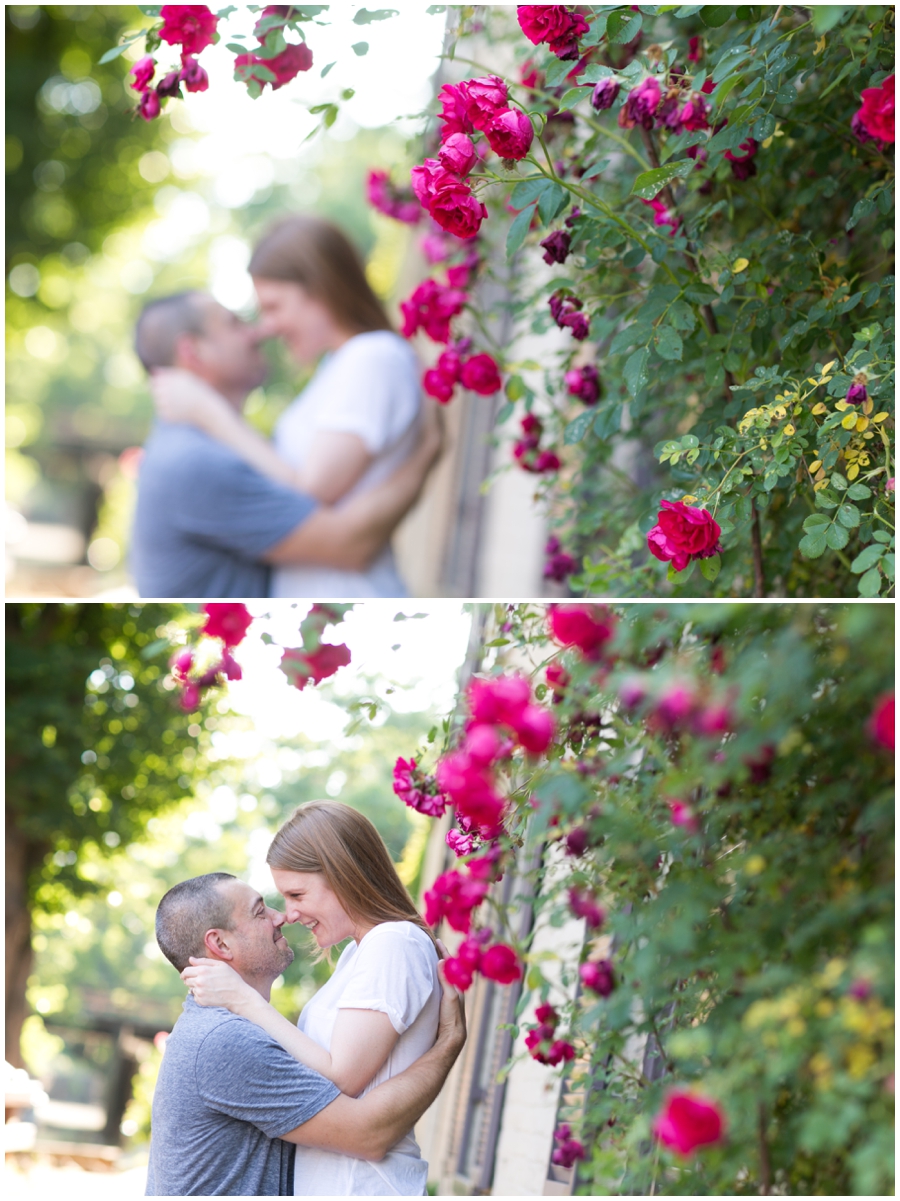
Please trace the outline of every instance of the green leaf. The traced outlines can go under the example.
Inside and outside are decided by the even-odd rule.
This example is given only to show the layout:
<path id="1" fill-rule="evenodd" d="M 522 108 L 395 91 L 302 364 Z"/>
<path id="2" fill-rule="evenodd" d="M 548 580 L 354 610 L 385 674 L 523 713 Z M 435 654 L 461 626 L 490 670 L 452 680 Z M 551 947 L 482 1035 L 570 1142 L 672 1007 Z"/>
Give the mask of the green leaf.
<path id="1" fill-rule="evenodd" d="M 582 177 L 582 182 L 593 178 L 602 173 L 609 164 L 610 160 L 608 156 L 593 165 L 588 169 Z"/>
<path id="2" fill-rule="evenodd" d="M 609 14 L 607 21 L 607 37 L 609 42 L 615 44 L 625 44 L 633 40 L 642 27 L 642 15 L 629 12 L 622 12 L 617 10 Z"/>
<path id="3" fill-rule="evenodd" d="M 668 319 L 676 329 L 688 332 L 692 331 L 696 325 L 696 318 L 692 307 L 686 302 L 682 300 L 676 300 L 669 309 Z"/>
<path id="4" fill-rule="evenodd" d="M 332 69 L 336 64 L 336 60 L 335 60 L 325 66 L 320 73 L 320 78 L 324 78 Z"/>
<path id="5" fill-rule="evenodd" d="M 711 582 L 715 581 L 721 569 L 721 556 L 717 554 L 713 556 L 699 560 L 700 570 L 705 579 Z"/>
<path id="6" fill-rule="evenodd" d="M 567 206 L 569 199 L 569 194 L 565 188 L 551 181 L 546 181 L 546 185 L 538 201 L 538 212 L 544 224 L 548 224 Z"/>
<path id="7" fill-rule="evenodd" d="M 508 379 L 505 388 L 505 392 L 510 401 L 514 402 L 520 399 L 525 395 L 526 387 L 521 375 L 513 374 Z"/>
<path id="8" fill-rule="evenodd" d="M 368 10 L 364 8 L 358 11 L 353 17 L 353 23 L 360 25 L 365 25 L 384 20 L 398 14 L 399 10 L 391 9 Z"/>
<path id="9" fill-rule="evenodd" d="M 661 358 L 668 360 L 681 361 L 683 353 L 683 345 L 681 337 L 672 326 L 665 325 L 658 327 L 656 338 L 656 349 Z"/>
<path id="10" fill-rule="evenodd" d="M 845 13 L 850 10 L 847 6 L 812 5 L 809 10 L 812 16 L 812 22 L 815 33 L 820 35 L 829 31 L 840 22 Z"/>
<path id="11" fill-rule="evenodd" d="M 690 159 L 684 159 L 649 171 L 640 173 L 635 179 L 632 190 L 632 194 L 644 200 L 653 200 L 665 185 L 675 178 L 686 178 L 695 167 L 694 161 Z"/>
<path id="12" fill-rule="evenodd" d="M 847 544 L 849 540 L 849 533 L 842 525 L 832 524 L 825 529 L 825 540 L 827 544 L 831 549 L 838 550 L 843 549 Z"/>
<path id="13" fill-rule="evenodd" d="M 817 529 L 826 527 L 831 524 L 830 519 L 823 514 L 812 514 L 803 521 L 803 528 L 808 532 L 812 532 Z"/>
<path id="14" fill-rule="evenodd" d="M 837 515 L 837 520 L 844 526 L 848 528 L 855 528 L 859 526 L 860 522 L 860 513 L 858 508 L 854 505 L 845 503 L 839 509 Z"/>
<path id="15" fill-rule="evenodd" d="M 114 60 L 123 54 L 126 49 L 127 49 L 146 34 L 146 29 L 140 33 L 124 41 L 117 46 L 104 53 L 98 61 L 99 64 L 105 64 Z"/>
<path id="16" fill-rule="evenodd" d="M 369 43 L 364 41 L 350 45 L 352 46 L 350 47 L 357 56 L 362 56 L 366 55 L 369 49 Z"/>
<path id="17" fill-rule="evenodd" d="M 730 6 L 720 5 L 705 5 L 700 9 L 700 14 L 703 24 L 710 28 L 719 28 L 724 25 L 733 14 L 733 10 Z"/>
<path id="18" fill-rule="evenodd" d="M 530 228 L 537 203 L 533 203 L 517 214 L 508 231 L 506 245 L 507 258 L 511 259 L 521 246 Z"/>
<path id="19" fill-rule="evenodd" d="M 871 490 L 867 485 L 860 483 L 854 483 L 849 488 L 847 492 L 848 499 L 857 500 L 861 500 L 869 498 L 872 494 Z"/>
<path id="20" fill-rule="evenodd" d="M 826 548 L 826 543 L 825 532 L 816 532 L 807 534 L 799 543 L 799 549 L 802 555 L 808 558 L 818 558 L 823 554 Z"/>
<path id="21" fill-rule="evenodd" d="M 580 442 L 586 434 L 595 416 L 593 409 L 590 409 L 580 414 L 566 427 L 563 438 L 564 444 L 570 445 Z"/>
<path id="22" fill-rule="evenodd" d="M 852 563 L 850 570 L 855 574 L 860 574 L 871 569 L 882 557 L 885 552 L 885 547 L 877 543 L 873 543 L 862 550 Z"/>
<path id="23" fill-rule="evenodd" d="M 839 496 L 828 488 L 824 488 L 817 492 L 815 497 L 816 505 L 821 508 L 828 510 L 836 508 L 841 503 Z"/>
<path id="24" fill-rule="evenodd" d="M 881 576 L 877 567 L 871 569 L 861 576 L 858 585 L 858 590 L 860 595 L 870 597 L 879 595 L 881 586 Z"/>
<path id="25" fill-rule="evenodd" d="M 562 111 L 568 109 L 590 95 L 590 89 L 584 86 L 578 86 L 569 89 L 561 98 L 558 102 L 558 108 Z"/>
<path id="26" fill-rule="evenodd" d="M 634 352 L 626 361 L 623 372 L 626 384 L 632 397 L 637 397 L 648 381 L 647 365 L 650 353 L 648 348 L 644 347 Z"/>

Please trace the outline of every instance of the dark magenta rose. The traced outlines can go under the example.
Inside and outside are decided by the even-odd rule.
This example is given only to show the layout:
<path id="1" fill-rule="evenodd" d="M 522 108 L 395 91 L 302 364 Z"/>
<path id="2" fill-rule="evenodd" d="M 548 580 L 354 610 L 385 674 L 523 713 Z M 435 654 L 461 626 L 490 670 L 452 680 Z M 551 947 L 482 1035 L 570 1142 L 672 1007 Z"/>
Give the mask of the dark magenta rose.
<path id="1" fill-rule="evenodd" d="M 536 5 L 532 6 L 517 6 L 517 19 L 523 34 L 535 45 L 545 43 L 556 56 L 567 61 L 578 57 L 578 39 L 588 32 L 589 26 L 586 20 L 579 14 L 562 5 Z"/>
<path id="2" fill-rule="evenodd" d="M 724 157 L 730 162 L 733 176 L 740 181 L 744 181 L 756 174 L 756 166 L 753 160 L 758 151 L 758 145 L 755 139 L 749 138 L 739 145 L 738 150 L 743 153 L 737 154 L 726 149 Z"/>
<path id="3" fill-rule="evenodd" d="M 488 124 L 484 125 L 484 132 L 491 147 L 501 158 L 509 160 L 522 160 L 527 154 L 533 141 L 534 133 L 530 119 L 519 109 L 506 109 L 495 114 Z"/>
<path id="4" fill-rule="evenodd" d="M 169 73 L 157 84 L 156 91 L 160 98 L 181 97 L 180 86 L 180 74 L 177 70 Z"/>
<path id="5" fill-rule="evenodd" d="M 721 552 L 720 542 L 721 528 L 707 510 L 687 505 L 682 502 L 673 502 L 662 500 L 657 524 L 649 531 L 647 538 L 649 551 L 659 560 L 672 563 L 676 572 L 683 571 L 693 559 L 709 557 Z"/>
<path id="6" fill-rule="evenodd" d="M 895 749 L 895 696 L 893 691 L 878 698 L 869 723 L 869 731 L 871 736 L 882 748 L 893 753 Z"/>
<path id="7" fill-rule="evenodd" d="M 618 124 L 625 129 L 639 125 L 648 130 L 653 128 L 654 118 L 660 105 L 661 93 L 658 81 L 652 77 L 647 77 L 643 82 L 629 92 L 628 97 L 619 112 Z"/>
<path id="8" fill-rule="evenodd" d="M 482 221 L 487 218 L 487 210 L 484 204 L 478 200 L 464 181 L 455 180 L 453 185 L 445 185 L 437 190 L 429 206 L 429 212 L 435 221 L 446 231 L 461 239 L 473 238 L 478 234 Z"/>
<path id="9" fill-rule="evenodd" d="M 607 77 L 596 84 L 591 96 L 591 106 L 598 111 L 607 110 L 613 105 L 620 91 L 620 85 L 617 79 L 611 77 Z"/>
<path id="10" fill-rule="evenodd" d="M 387 171 L 373 169 L 368 174 L 366 188 L 367 199 L 370 205 L 387 216 L 406 224 L 418 224 L 422 216 L 422 209 L 419 203 L 406 191 L 399 189 L 393 184 Z"/>
<path id="11" fill-rule="evenodd" d="M 868 400 L 868 393 L 864 381 L 855 379 L 851 385 L 845 397 L 846 403 L 853 405 L 859 405 Z"/>
<path id="12" fill-rule="evenodd" d="M 502 382 L 496 362 L 490 355 L 483 353 L 472 356 L 462 366 L 460 378 L 461 382 L 464 387 L 481 395 L 492 395 L 501 389 Z"/>
<path id="13" fill-rule="evenodd" d="M 241 643 L 253 619 L 244 603 L 211 602 L 204 605 L 206 620 L 201 632 L 207 636 L 221 639 L 226 647 L 231 648 Z"/>
<path id="14" fill-rule="evenodd" d="M 711 107 L 709 103 L 701 93 L 692 93 L 686 104 L 681 108 L 679 116 L 680 123 L 684 130 L 693 131 L 706 130 L 709 126 L 709 118 Z"/>
<path id="15" fill-rule="evenodd" d="M 160 39 L 172 45 L 181 44 L 183 54 L 197 55 L 213 42 L 218 19 L 208 7 L 199 5 L 163 5 L 159 11 L 164 23 L 159 33 Z"/>
<path id="16" fill-rule="evenodd" d="M 573 368 L 566 372 L 564 378 L 568 392 L 590 406 L 596 404 L 601 394 L 601 387 L 599 375 L 596 368 L 590 364 L 586 364 L 579 367 Z"/>
<path id="17" fill-rule="evenodd" d="M 138 107 L 138 111 L 141 117 L 146 120 L 151 120 L 158 116 L 160 112 L 160 98 L 155 90 L 149 89 L 141 95 Z"/>
<path id="18" fill-rule="evenodd" d="M 480 964 L 480 971 L 486 978 L 503 985 L 510 984 L 522 977 L 523 971 L 514 949 L 506 944 L 498 943 L 490 947 L 482 953 Z"/>
<path id="19" fill-rule="evenodd" d="M 545 263 L 549 264 L 556 263 L 564 263 L 570 251 L 571 236 L 566 230 L 555 230 L 539 243 L 545 252 L 543 256 Z"/>
<path id="20" fill-rule="evenodd" d="M 615 988 L 615 979 L 611 962 L 607 960 L 597 961 L 588 961 L 580 966 L 579 973 L 585 987 L 604 997 L 609 997 Z"/>
<path id="21" fill-rule="evenodd" d="M 200 92 L 208 90 L 209 83 L 208 76 L 205 70 L 194 57 L 185 56 L 179 78 L 189 92 Z"/>
<path id="22" fill-rule="evenodd" d="M 418 286 L 409 298 L 400 305 L 404 320 L 402 331 L 404 337 L 410 338 L 421 328 L 433 341 L 447 343 L 450 337 L 450 320 L 462 311 L 467 299 L 466 292 L 442 285 L 435 280 L 428 279 Z"/>

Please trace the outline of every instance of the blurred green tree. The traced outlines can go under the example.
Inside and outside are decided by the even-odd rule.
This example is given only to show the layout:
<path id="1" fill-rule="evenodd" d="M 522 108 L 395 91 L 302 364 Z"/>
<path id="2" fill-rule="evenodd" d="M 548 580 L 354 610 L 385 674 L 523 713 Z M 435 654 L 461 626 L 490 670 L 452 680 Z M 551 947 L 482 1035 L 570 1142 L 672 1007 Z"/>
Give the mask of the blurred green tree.
<path id="1" fill-rule="evenodd" d="M 203 757 L 197 748 L 200 716 L 181 712 L 164 684 L 166 666 L 160 661 L 186 612 L 182 605 L 50 604 L 9 604 L 6 609 L 6 704 L 7 768 L 6 843 L 6 1056 L 19 1063 L 19 1035 L 25 1015 L 25 991 L 32 964 L 32 913 L 59 911 L 69 900 L 98 890 L 95 874 L 82 871 L 87 856 L 108 855 L 142 835 L 150 818 L 188 796 Z"/>
<path id="2" fill-rule="evenodd" d="M 124 85 L 121 60 L 99 66 L 101 55 L 118 42 L 123 31 L 140 29 L 147 24 L 137 7 L 112 5 L 44 6 L 6 5 L 7 66 L 6 71 L 6 250 L 8 262 L 34 262 L 41 256 L 66 249 L 69 256 L 98 250 L 109 232 L 151 202 L 155 188 L 142 177 L 137 166 L 141 157 L 161 143 L 161 124 L 133 119 L 134 97 Z"/>

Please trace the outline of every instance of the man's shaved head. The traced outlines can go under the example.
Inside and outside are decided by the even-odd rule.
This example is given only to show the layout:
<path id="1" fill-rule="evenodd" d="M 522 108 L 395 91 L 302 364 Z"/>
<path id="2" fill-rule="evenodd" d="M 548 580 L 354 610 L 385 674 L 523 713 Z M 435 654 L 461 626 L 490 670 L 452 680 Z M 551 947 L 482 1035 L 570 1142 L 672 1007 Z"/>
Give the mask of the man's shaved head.
<path id="1" fill-rule="evenodd" d="M 158 907 L 156 917 L 156 939 L 166 958 L 180 971 L 189 965 L 189 956 L 201 957 L 207 954 L 204 941 L 205 933 L 211 929 L 231 929 L 233 919 L 234 897 L 220 886 L 227 881 L 234 881 L 235 877 L 227 873 L 216 872 L 184 881 L 176 885 L 165 894 Z"/>
<path id="2" fill-rule="evenodd" d="M 138 320 L 135 333 L 135 348 L 138 357 L 147 371 L 160 367 L 169 367 L 175 364 L 177 340 L 185 334 L 204 334 L 210 310 L 210 297 L 199 291 L 186 291 L 151 301 L 145 306 Z"/>

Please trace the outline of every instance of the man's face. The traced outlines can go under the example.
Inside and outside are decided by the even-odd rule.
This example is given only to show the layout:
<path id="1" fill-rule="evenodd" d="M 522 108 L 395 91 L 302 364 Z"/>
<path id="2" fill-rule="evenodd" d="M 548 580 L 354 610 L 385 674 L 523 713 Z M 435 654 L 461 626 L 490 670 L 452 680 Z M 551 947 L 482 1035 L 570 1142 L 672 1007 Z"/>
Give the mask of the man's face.
<path id="1" fill-rule="evenodd" d="M 230 965 L 248 982 L 270 984 L 293 961 L 294 953 L 280 932 L 285 920 L 285 914 L 267 906 L 258 892 L 242 881 L 225 881 L 219 886 L 226 891 L 233 903 L 231 930 L 221 932 L 221 937 L 231 953 Z"/>
<path id="2" fill-rule="evenodd" d="M 185 335 L 180 341 L 177 365 L 192 371 L 225 394 L 248 393 L 265 381 L 267 366 L 259 348 L 260 337 L 258 331 L 209 296 L 204 300 L 205 310 L 204 331 L 200 334 Z"/>

